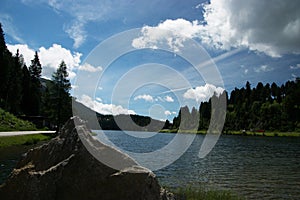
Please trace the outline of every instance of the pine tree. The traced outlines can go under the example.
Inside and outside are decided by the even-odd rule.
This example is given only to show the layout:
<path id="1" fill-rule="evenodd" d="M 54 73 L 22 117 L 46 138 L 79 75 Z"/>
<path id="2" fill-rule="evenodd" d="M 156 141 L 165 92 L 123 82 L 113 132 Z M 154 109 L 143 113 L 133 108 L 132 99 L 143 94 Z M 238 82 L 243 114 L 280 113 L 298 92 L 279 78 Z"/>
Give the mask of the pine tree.
<path id="1" fill-rule="evenodd" d="M 61 127 L 66 120 L 72 115 L 72 110 L 71 106 L 72 106 L 71 102 L 71 98 L 69 92 L 70 88 L 71 90 L 71 85 L 69 79 L 68 81 L 68 76 L 67 67 L 64 61 L 62 61 L 57 70 L 53 75 L 52 78 L 54 86 L 53 90 L 51 95 L 53 103 L 52 104 L 53 108 L 55 108 L 55 112 L 53 115 L 55 121 L 58 128 L 62 128 Z"/>
<path id="2" fill-rule="evenodd" d="M 24 65 L 22 69 L 22 84 L 23 88 L 22 92 L 21 107 L 22 112 L 26 115 L 30 115 L 31 113 L 31 101 L 31 88 L 32 88 L 31 84 L 31 80 L 29 71 L 26 65 Z"/>
<path id="3" fill-rule="evenodd" d="M 37 51 L 35 51 L 34 59 L 32 61 L 31 59 L 31 64 L 29 68 L 30 76 L 34 79 L 39 80 L 41 76 L 42 70 L 41 63 L 40 63 Z"/>
<path id="4" fill-rule="evenodd" d="M 178 130 L 181 123 L 181 110 L 180 108 L 178 115 L 179 116 L 174 117 L 173 120 L 173 127 L 171 128 L 176 129 Z"/>
<path id="5" fill-rule="evenodd" d="M 35 52 L 35 55 L 33 60 L 31 60 L 31 64 L 29 68 L 29 72 L 31 81 L 31 86 L 30 91 L 31 95 L 30 99 L 31 105 L 29 105 L 30 107 L 30 115 L 40 115 L 41 105 L 41 84 L 40 80 L 42 69 L 41 64 L 39 60 L 37 52 Z"/>
<path id="6" fill-rule="evenodd" d="M 11 64 L 11 72 L 9 78 L 9 86 L 7 92 L 7 96 L 6 101 L 7 105 L 6 110 L 7 110 L 14 114 L 20 114 L 20 108 L 22 96 L 22 68 L 24 64 L 24 62 L 23 57 L 19 54 L 19 50 L 18 49 L 16 54 L 13 58 L 12 57 L 13 61 Z"/>
<path id="7" fill-rule="evenodd" d="M 2 28 L 2 24 L 0 22 L 0 50 L 1 54 L 5 49 L 7 49 L 4 37 L 4 33 Z"/>
<path id="8" fill-rule="evenodd" d="M 0 24 L 0 106 L 4 108 L 5 106 L 6 108 L 6 101 L 8 85 L 10 71 L 9 69 L 10 61 L 12 57 L 12 56 L 8 50 L 6 45 L 3 32 L 1 22 Z"/>

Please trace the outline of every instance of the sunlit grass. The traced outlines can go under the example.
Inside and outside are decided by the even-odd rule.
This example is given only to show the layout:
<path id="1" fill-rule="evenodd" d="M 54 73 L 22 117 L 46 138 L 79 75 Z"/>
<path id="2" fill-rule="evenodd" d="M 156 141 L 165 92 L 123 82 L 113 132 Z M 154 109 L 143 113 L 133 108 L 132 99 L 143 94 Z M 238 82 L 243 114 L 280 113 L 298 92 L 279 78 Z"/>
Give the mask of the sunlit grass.
<path id="1" fill-rule="evenodd" d="M 30 145 L 35 144 L 41 141 L 49 140 L 52 138 L 50 134 L 49 135 L 39 134 L 35 134 L 31 135 L 26 135 L 14 136 L 10 136 L 0 137 L 0 148 L 5 147 L 16 145 Z"/>
<path id="2" fill-rule="evenodd" d="M 283 132 L 271 131 L 261 132 L 257 132 L 247 131 L 243 133 L 242 131 L 230 131 L 226 134 L 231 135 L 238 135 L 255 136 L 260 136 L 277 137 L 298 137 L 300 136 L 300 132 Z"/>
<path id="3" fill-rule="evenodd" d="M 11 114 L 7 112 L 0 108 L 0 131 L 24 131 L 28 130 L 29 131 L 36 130 L 36 129 L 35 125 L 27 121 L 22 120 Z"/>
<path id="4" fill-rule="evenodd" d="M 271 131 L 261 132 L 245 131 L 247 132 L 239 131 L 229 131 L 224 135 L 235 135 L 254 136 L 259 136 L 278 137 L 300 137 L 300 132 L 295 132 L 297 131 L 291 132 L 287 132 Z M 207 130 L 197 130 L 199 131 L 193 130 L 182 130 L 170 129 L 172 130 L 166 129 L 164 129 L 159 132 L 164 133 L 175 133 L 179 132 L 179 133 L 198 134 L 205 135 L 207 132 Z"/>

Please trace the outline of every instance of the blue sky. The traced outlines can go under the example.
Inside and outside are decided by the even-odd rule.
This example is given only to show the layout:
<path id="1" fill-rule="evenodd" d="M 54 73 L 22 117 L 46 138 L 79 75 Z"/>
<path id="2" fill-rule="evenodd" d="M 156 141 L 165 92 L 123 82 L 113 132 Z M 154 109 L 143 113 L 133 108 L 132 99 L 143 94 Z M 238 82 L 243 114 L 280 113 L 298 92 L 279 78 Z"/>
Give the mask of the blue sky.
<path id="1" fill-rule="evenodd" d="M 181 105 L 198 106 L 200 102 L 208 99 L 214 91 L 220 91 L 223 87 L 229 92 L 236 87 L 241 88 L 248 80 L 254 88 L 258 82 L 269 83 L 275 82 L 279 85 L 300 76 L 300 15 L 299 11 L 300 2 L 292 0 L 272 0 L 233 1 L 219 0 L 204 1 L 200 0 L 156 0 L 150 1 L 138 0 L 124 0 L 112 1 L 102 0 L 80 1 L 36 0 L 1 0 L 0 5 L 0 21 L 3 27 L 8 48 L 14 53 L 19 48 L 28 66 L 33 56 L 33 52 L 38 51 L 43 68 L 43 76 L 49 78 L 62 59 L 68 64 L 70 78 L 74 88 L 72 92 L 80 101 L 96 110 L 105 114 L 112 113 L 134 113 L 153 116 L 158 119 L 173 119 Z M 114 54 L 108 49 L 98 49 L 104 46 L 97 46 L 115 35 L 136 28 L 140 31 L 134 38 L 129 37 L 128 45 L 134 50 L 128 52 L 111 61 L 109 66 L 104 67 L 102 56 L 108 51 L 108 55 Z M 195 66 L 182 56 L 181 52 L 188 52 L 195 59 L 203 59 L 202 63 L 198 63 L 201 67 L 201 74 L 197 73 Z M 197 42 L 201 47 L 201 53 L 190 53 L 193 42 Z M 117 48 L 121 48 L 122 40 L 112 44 Z M 160 47 L 164 42 L 165 48 Z M 96 56 L 98 60 L 92 59 Z"/>

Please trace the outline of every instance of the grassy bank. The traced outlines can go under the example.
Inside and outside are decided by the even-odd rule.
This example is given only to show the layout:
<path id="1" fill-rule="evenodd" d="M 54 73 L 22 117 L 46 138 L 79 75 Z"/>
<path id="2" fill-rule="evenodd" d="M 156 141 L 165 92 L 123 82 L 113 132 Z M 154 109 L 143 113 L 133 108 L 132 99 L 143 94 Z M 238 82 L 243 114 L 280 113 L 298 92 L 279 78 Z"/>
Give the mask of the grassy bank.
<path id="1" fill-rule="evenodd" d="M 34 124 L 24 120 L 22 120 L 11 114 L 7 112 L 0 108 L 0 132 L 3 131 L 30 131 L 37 130 Z"/>
<path id="2" fill-rule="evenodd" d="M 274 131 L 258 132 L 248 131 L 244 132 L 240 131 L 229 131 L 224 135 L 237 135 L 254 136 L 259 136 L 276 137 L 298 137 L 300 136 L 300 132 L 284 132 Z"/>
<path id="3" fill-rule="evenodd" d="M 1 137 L 0 140 L 0 148 L 16 145 L 30 145 L 35 144 L 41 141 L 44 141 L 49 140 L 52 138 L 50 134 L 48 135 L 39 134 L 35 134 L 33 135 L 27 135 L 13 136 L 9 136 Z"/>
<path id="4" fill-rule="evenodd" d="M 231 192 L 230 191 L 216 190 L 209 190 L 202 187 L 198 188 L 188 187 L 186 188 L 181 188 L 174 191 L 173 192 L 175 196 L 176 200 L 178 199 L 179 200 L 241 200 L 244 198 L 239 197 Z"/>
<path id="5" fill-rule="evenodd" d="M 245 131 L 247 132 L 239 131 L 228 131 L 225 133 L 221 133 L 224 135 L 235 135 L 254 136 L 258 136 L 277 137 L 300 137 L 300 132 L 287 132 L 271 131 L 261 132 Z M 205 130 L 197 130 L 199 131 L 193 130 L 181 130 L 179 131 L 175 129 L 164 129 L 159 132 L 164 133 L 175 133 L 179 132 L 181 133 L 198 134 L 205 135 L 207 131 Z"/>
<path id="6" fill-rule="evenodd" d="M 158 132 L 163 133 L 178 133 L 176 132 L 182 133 L 197 134 L 204 134 L 202 135 L 206 134 L 206 130 L 198 130 L 200 131 L 192 130 L 179 130 L 179 131 L 176 129 L 163 129 Z"/>

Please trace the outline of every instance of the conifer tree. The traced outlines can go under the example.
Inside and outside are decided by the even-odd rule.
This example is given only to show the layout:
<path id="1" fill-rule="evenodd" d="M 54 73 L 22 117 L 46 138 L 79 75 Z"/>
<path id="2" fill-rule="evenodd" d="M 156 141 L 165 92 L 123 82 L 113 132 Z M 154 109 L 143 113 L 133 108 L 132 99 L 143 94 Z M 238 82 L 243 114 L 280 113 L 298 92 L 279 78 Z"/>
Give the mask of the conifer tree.
<path id="1" fill-rule="evenodd" d="M 4 108 L 6 104 L 6 99 L 8 86 L 9 72 L 10 74 L 9 67 L 9 61 L 10 61 L 12 56 L 11 55 L 7 48 L 5 41 L 4 34 L 3 32 L 1 22 L 0 25 L 0 105 L 3 109 Z"/>
<path id="2" fill-rule="evenodd" d="M 29 111 L 30 111 L 29 115 L 40 115 L 41 105 L 41 84 L 40 80 L 42 69 L 41 64 L 39 60 L 38 54 L 39 53 L 35 52 L 34 58 L 35 59 L 31 60 L 31 64 L 29 68 L 29 72 L 31 81 L 31 86 L 30 91 L 31 95 L 30 100 L 31 103 Z"/>
<path id="3" fill-rule="evenodd" d="M 14 114 L 20 114 L 20 109 L 22 94 L 22 68 L 24 64 L 23 56 L 19 54 L 19 50 L 17 50 L 17 52 L 15 56 L 13 56 L 11 66 L 10 64 L 11 70 L 10 68 L 11 73 L 9 73 L 9 83 L 7 93 L 6 104 L 7 102 L 6 110 L 7 110 Z"/>
<path id="4" fill-rule="evenodd" d="M 35 51 L 34 59 L 32 61 L 31 59 L 31 64 L 29 68 L 30 76 L 34 79 L 39 80 L 41 76 L 42 71 L 42 67 L 40 62 L 39 59 L 37 51 Z"/>
<path id="5" fill-rule="evenodd" d="M 28 105 L 31 105 L 31 87 L 32 87 L 30 75 L 29 71 L 26 65 L 24 65 L 22 69 L 22 84 L 23 88 L 22 92 L 21 107 L 22 112 L 26 115 L 30 115 L 31 113 L 30 107 L 32 107 Z"/>
<path id="6" fill-rule="evenodd" d="M 72 113 L 71 102 L 71 98 L 69 92 L 70 88 L 71 90 L 71 85 L 69 80 L 68 77 L 67 67 L 64 61 L 62 61 L 57 70 L 54 74 L 53 73 L 52 79 L 54 86 L 53 90 L 51 95 L 52 97 L 53 104 L 51 105 L 55 108 L 55 112 L 53 116 L 57 126 L 59 129 L 68 118 L 71 117 Z"/>

